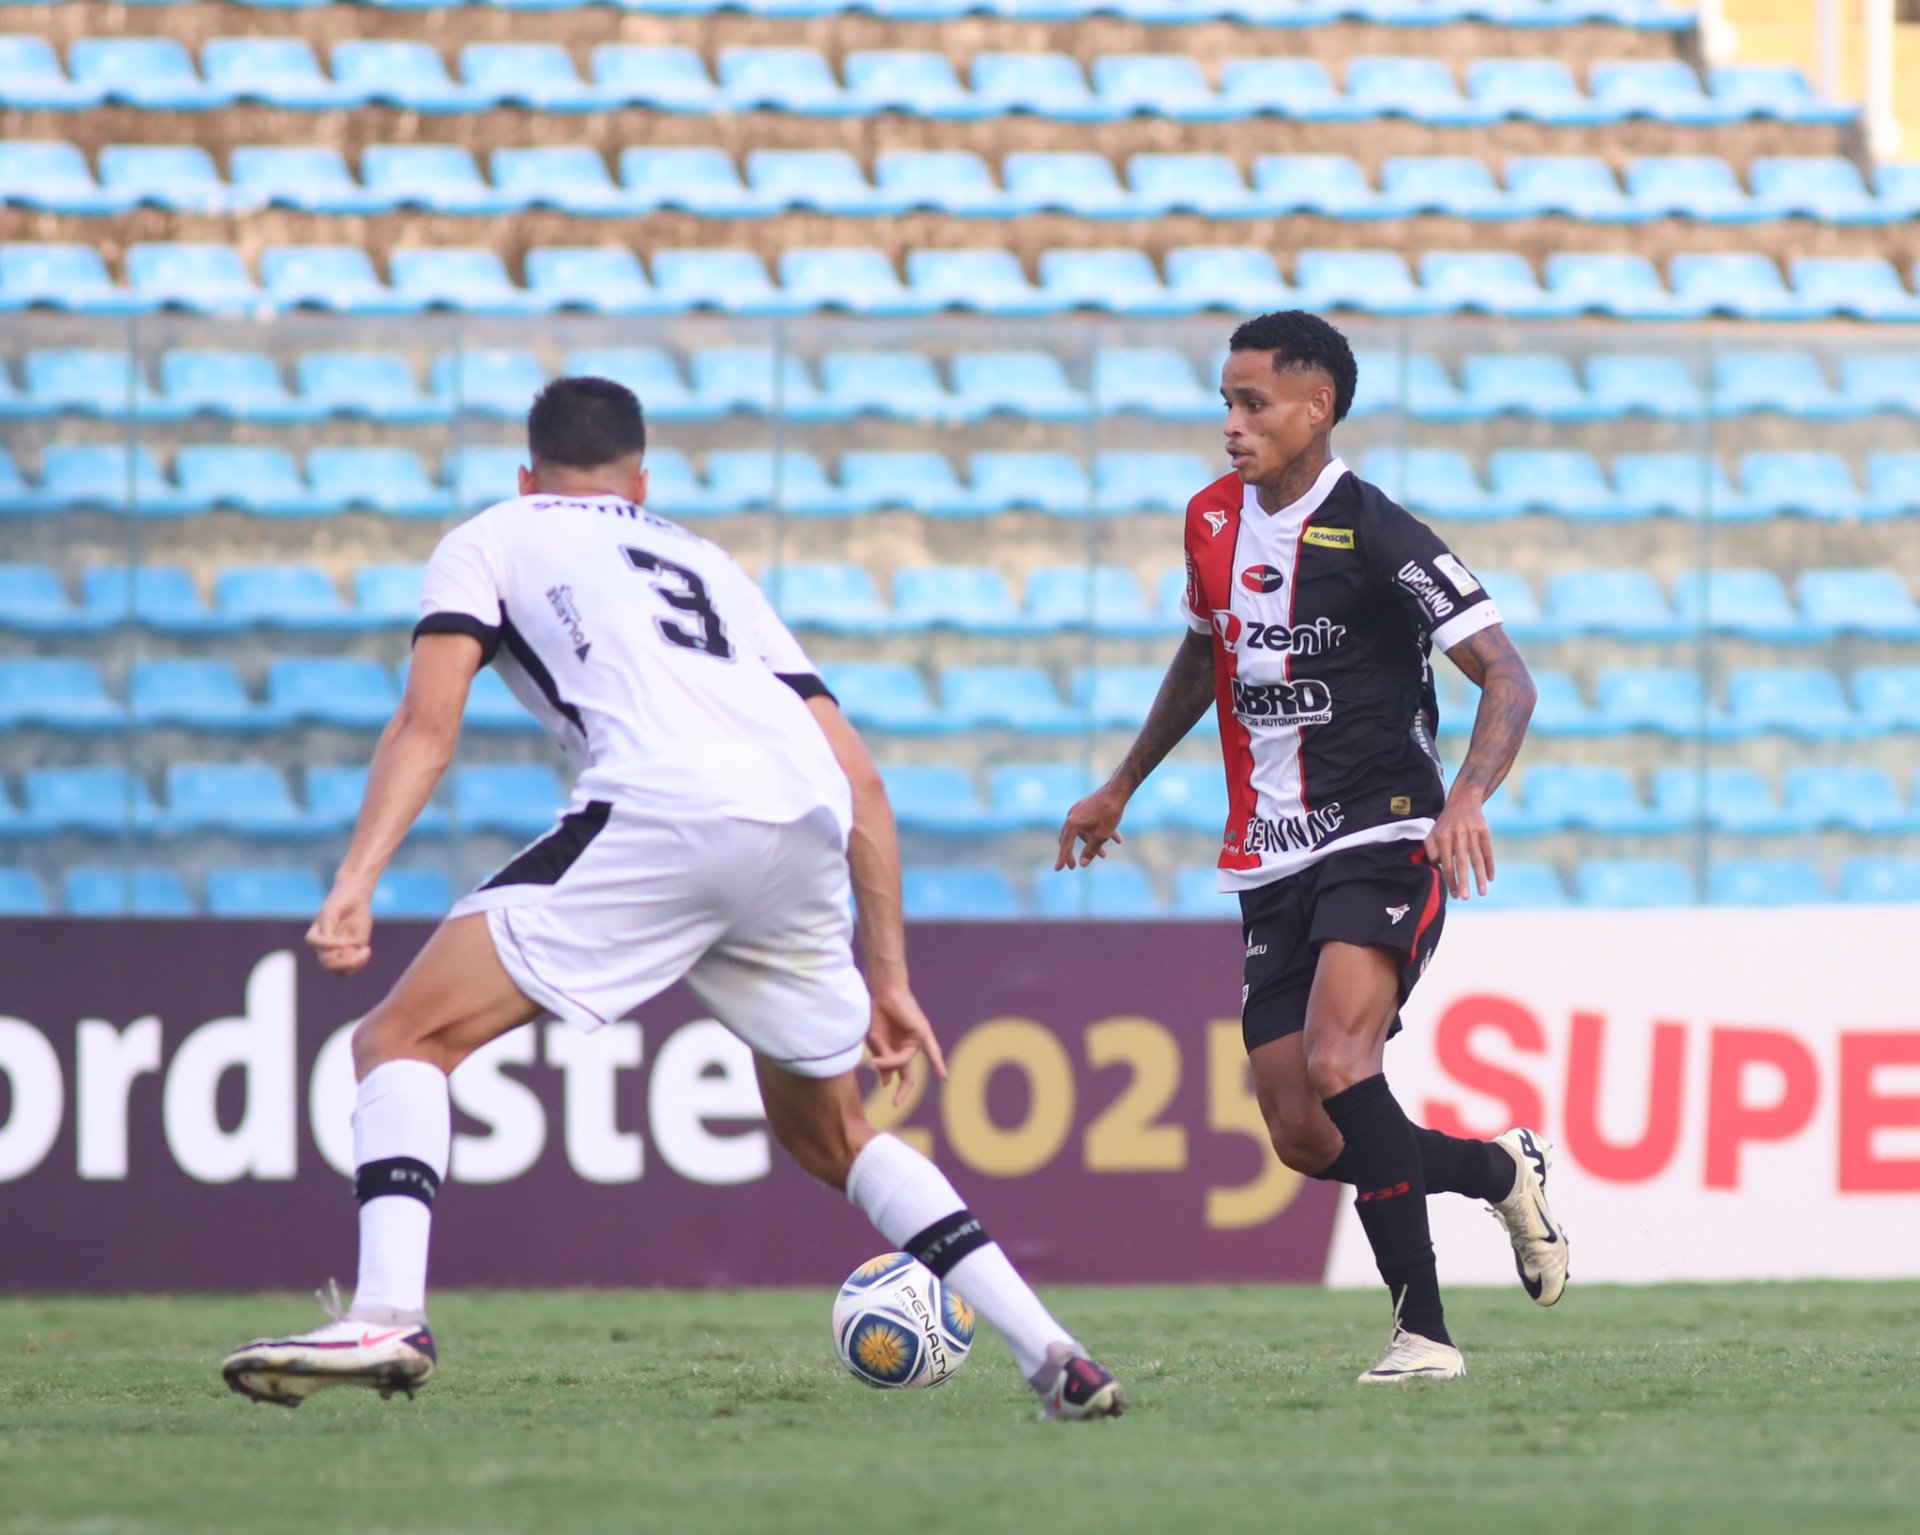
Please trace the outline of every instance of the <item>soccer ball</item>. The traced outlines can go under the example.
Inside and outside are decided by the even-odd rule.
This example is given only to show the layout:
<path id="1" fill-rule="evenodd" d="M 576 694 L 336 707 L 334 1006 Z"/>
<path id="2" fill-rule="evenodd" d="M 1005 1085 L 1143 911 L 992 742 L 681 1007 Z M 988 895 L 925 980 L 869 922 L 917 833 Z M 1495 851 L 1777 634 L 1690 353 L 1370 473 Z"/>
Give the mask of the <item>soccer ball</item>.
<path id="1" fill-rule="evenodd" d="M 929 1387 L 945 1383 L 965 1362 L 975 1330 L 974 1310 L 924 1266 L 904 1252 L 877 1256 L 857 1268 L 839 1290 L 832 1311 L 833 1338 L 839 1359 L 855 1377 L 876 1388 Z"/>

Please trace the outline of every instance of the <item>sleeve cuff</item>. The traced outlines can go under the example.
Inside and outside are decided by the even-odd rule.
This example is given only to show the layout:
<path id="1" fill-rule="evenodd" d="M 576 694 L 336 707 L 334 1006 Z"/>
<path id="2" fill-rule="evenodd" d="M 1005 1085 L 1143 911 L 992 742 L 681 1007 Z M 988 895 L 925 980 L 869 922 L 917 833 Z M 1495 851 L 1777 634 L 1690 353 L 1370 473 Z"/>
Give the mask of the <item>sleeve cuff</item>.
<path id="1" fill-rule="evenodd" d="M 1478 632 L 1501 623 L 1502 619 L 1497 606 L 1489 599 L 1467 609 L 1433 631 L 1432 638 L 1434 645 L 1446 652 Z"/>
<path id="2" fill-rule="evenodd" d="M 425 616 L 416 624 L 412 637 L 415 644 L 423 636 L 434 634 L 464 634 L 476 639 L 482 646 L 482 665 L 489 664 L 501 644 L 501 628 L 496 625 L 488 625 L 470 614 L 451 612 L 440 612 Z"/>
<path id="3" fill-rule="evenodd" d="M 776 673 L 777 677 L 804 700 L 816 697 L 822 697 L 837 703 L 837 698 L 818 675 L 810 673 Z"/>

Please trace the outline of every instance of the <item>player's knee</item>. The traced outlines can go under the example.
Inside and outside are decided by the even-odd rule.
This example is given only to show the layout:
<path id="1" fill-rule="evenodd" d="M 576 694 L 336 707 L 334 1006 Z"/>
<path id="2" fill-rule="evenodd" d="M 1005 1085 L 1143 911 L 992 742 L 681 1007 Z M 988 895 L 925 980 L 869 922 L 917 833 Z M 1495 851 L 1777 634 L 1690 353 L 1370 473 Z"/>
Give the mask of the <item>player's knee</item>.
<path id="1" fill-rule="evenodd" d="M 1338 1144 L 1331 1145 L 1310 1132 L 1270 1129 L 1270 1137 L 1276 1154 L 1283 1166 L 1302 1175 L 1311 1176 L 1323 1170 L 1338 1154 Z"/>
<path id="2" fill-rule="evenodd" d="M 423 1060 L 450 1074 L 458 1062 L 432 1032 L 410 1026 L 404 1018 L 384 1008 L 377 1008 L 356 1025 L 352 1038 L 352 1052 L 356 1078 L 363 1079 L 376 1068 L 391 1061 L 403 1059 Z"/>
<path id="3" fill-rule="evenodd" d="M 1376 1071 L 1370 1051 L 1358 1047 L 1354 1041 L 1340 1034 L 1328 1039 L 1307 1041 L 1305 1060 L 1308 1081 L 1317 1096 L 1323 1101 L 1372 1076 Z"/>

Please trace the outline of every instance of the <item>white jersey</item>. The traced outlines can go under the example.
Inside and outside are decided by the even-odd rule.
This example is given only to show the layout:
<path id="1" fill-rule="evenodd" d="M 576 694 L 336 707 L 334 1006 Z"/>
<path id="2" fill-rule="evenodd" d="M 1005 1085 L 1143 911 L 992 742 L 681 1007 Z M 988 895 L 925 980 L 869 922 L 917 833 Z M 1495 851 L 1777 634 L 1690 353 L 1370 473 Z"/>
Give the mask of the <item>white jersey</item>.
<path id="1" fill-rule="evenodd" d="M 576 768 L 575 800 L 601 799 L 667 820 L 716 816 L 781 825 L 827 808 L 845 833 L 851 825 L 850 786 L 802 696 L 825 692 L 812 663 L 747 574 L 718 546 L 619 497 L 531 496 L 499 503 L 447 533 L 428 563 L 416 635 L 453 632 L 475 636 L 516 696 L 539 719 Z"/>

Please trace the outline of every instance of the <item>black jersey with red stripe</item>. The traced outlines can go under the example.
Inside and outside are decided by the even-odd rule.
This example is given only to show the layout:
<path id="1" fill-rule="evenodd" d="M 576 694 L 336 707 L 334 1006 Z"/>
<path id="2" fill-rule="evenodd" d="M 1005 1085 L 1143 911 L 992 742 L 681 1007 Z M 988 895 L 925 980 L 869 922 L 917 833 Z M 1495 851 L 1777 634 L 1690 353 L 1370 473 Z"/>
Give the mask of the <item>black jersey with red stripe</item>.
<path id="1" fill-rule="evenodd" d="M 1424 838 L 1444 801 L 1444 787 L 1433 735 L 1439 716 L 1429 660 L 1432 645 L 1447 649 L 1501 619 L 1489 595 L 1432 530 L 1334 458 L 1299 501 L 1268 514 L 1253 489 L 1231 473 L 1195 496 L 1188 506 L 1185 539 L 1188 581 L 1184 610 L 1192 629 L 1213 634 L 1218 713 L 1231 804 L 1220 860 L 1222 887 L 1251 889 L 1292 874 L 1343 847 Z"/>

